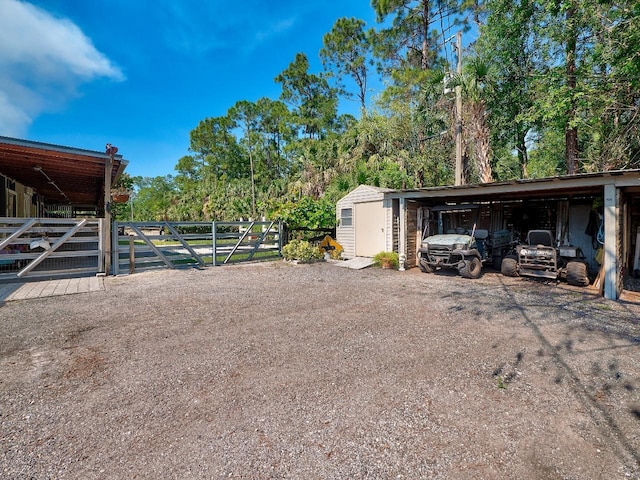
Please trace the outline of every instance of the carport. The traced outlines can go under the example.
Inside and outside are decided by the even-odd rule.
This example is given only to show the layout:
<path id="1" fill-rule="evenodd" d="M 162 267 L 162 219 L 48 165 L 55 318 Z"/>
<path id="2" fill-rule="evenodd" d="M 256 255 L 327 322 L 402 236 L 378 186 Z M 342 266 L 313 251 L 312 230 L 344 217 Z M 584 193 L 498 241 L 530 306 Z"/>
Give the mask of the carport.
<path id="1" fill-rule="evenodd" d="M 433 212 L 446 206 L 459 209 L 458 221 L 492 231 L 506 229 L 526 235 L 528 229 L 547 229 L 553 231 L 557 241 L 564 244 L 571 243 L 582 247 L 592 269 L 603 269 L 603 295 L 609 299 L 618 299 L 622 291 L 625 275 L 635 274 L 639 268 L 640 208 L 640 170 L 624 170 L 540 179 L 518 180 L 488 184 L 436 187 L 391 191 L 384 194 L 390 201 L 398 229 L 391 229 L 389 243 L 397 246 L 398 253 L 405 256 L 405 266 L 416 266 L 416 251 L 423 235 L 444 227 Z M 595 261 L 595 254 L 601 245 L 603 254 L 601 268 Z"/>

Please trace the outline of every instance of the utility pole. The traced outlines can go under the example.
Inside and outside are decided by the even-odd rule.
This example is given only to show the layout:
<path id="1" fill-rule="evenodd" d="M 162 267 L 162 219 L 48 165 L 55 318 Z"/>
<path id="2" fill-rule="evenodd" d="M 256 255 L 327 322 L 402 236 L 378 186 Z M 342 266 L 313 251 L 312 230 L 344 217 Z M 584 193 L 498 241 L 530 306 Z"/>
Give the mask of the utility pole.
<path id="1" fill-rule="evenodd" d="M 455 132 L 456 152 L 455 175 L 455 186 L 464 184 L 463 178 L 464 174 L 463 170 L 462 127 L 462 85 L 458 84 L 455 88 L 456 102 L 456 119 Z M 456 35 L 456 47 L 458 56 L 457 61 L 457 67 L 456 71 L 460 81 L 462 72 L 462 33 L 459 31 Z"/>

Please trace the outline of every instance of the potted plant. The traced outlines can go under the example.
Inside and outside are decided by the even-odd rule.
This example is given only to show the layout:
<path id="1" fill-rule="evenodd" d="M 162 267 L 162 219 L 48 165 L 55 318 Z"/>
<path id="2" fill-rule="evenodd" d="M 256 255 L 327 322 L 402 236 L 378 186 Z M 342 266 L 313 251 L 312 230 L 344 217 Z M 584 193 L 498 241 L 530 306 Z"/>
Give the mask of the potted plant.
<path id="1" fill-rule="evenodd" d="M 117 182 L 114 183 L 111 190 L 111 198 L 114 203 L 124 203 L 128 201 L 133 187 L 133 179 L 128 173 L 123 173 L 119 178 Z"/>
<path id="2" fill-rule="evenodd" d="M 385 269 L 394 269 L 398 268 L 399 264 L 399 257 L 398 253 L 391 251 L 383 251 L 375 255 L 374 258 L 376 265 L 380 266 Z"/>

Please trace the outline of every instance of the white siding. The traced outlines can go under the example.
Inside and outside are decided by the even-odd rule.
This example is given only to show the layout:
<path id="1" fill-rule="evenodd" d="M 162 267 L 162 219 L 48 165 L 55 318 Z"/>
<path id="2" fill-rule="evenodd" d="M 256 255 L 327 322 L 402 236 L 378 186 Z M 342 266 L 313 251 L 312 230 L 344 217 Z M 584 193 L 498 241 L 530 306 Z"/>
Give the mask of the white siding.
<path id="1" fill-rule="evenodd" d="M 383 204 L 385 220 L 385 246 L 384 251 L 393 251 L 393 218 L 392 199 L 384 199 Z"/>
<path id="2" fill-rule="evenodd" d="M 336 216 L 338 223 L 341 217 L 341 210 L 345 208 L 351 208 L 353 213 L 355 213 L 354 204 L 359 203 L 378 201 L 383 202 L 385 192 L 390 190 L 387 189 L 364 185 L 360 185 L 337 202 L 336 209 Z M 355 257 L 355 222 L 350 226 L 343 226 L 339 222 L 336 229 L 336 240 L 343 248 L 343 258 L 347 259 Z M 387 251 L 389 249 L 391 231 L 391 221 L 387 206 L 385 201 L 385 220 L 387 236 L 386 234 Z"/>

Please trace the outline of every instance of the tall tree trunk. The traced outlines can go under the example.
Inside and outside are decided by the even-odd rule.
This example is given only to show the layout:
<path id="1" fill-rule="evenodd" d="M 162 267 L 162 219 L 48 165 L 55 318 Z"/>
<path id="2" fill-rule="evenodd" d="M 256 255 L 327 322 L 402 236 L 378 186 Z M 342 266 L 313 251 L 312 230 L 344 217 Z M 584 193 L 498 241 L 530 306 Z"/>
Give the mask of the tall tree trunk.
<path id="1" fill-rule="evenodd" d="M 492 169 L 490 161 L 491 157 L 490 131 L 486 121 L 486 108 L 483 102 L 476 102 L 472 107 L 472 127 L 473 131 L 472 136 L 474 140 L 474 154 L 477 168 L 481 183 L 489 183 L 493 182 Z"/>
<path id="2" fill-rule="evenodd" d="M 256 218 L 256 198 L 255 181 L 254 170 L 253 147 L 251 141 L 251 130 L 248 125 L 248 121 L 247 119 L 246 135 L 247 135 L 249 155 L 250 165 L 251 193 L 252 191 L 252 214 L 254 221 Z"/>
<path id="3" fill-rule="evenodd" d="M 517 149 L 520 168 L 520 174 L 522 179 L 528 179 L 528 154 L 526 145 L 525 134 L 519 136 L 516 147 Z"/>
<path id="4" fill-rule="evenodd" d="M 576 12 L 575 4 L 572 2 L 566 13 L 567 38 L 566 53 L 566 77 L 568 92 L 571 98 L 568 110 L 566 115 L 565 134 L 565 157 L 568 175 L 575 175 L 578 171 L 578 133 L 577 128 L 573 125 L 575 118 L 576 111 L 575 92 L 577 84 L 576 79 L 576 56 L 577 36 L 574 16 Z"/>
<path id="5" fill-rule="evenodd" d="M 429 35 L 430 13 L 430 4 L 429 0 L 423 0 L 422 4 L 423 10 L 422 20 L 423 40 L 422 45 L 421 68 L 423 71 L 428 69 L 429 65 L 428 63 L 429 53 Z"/>

